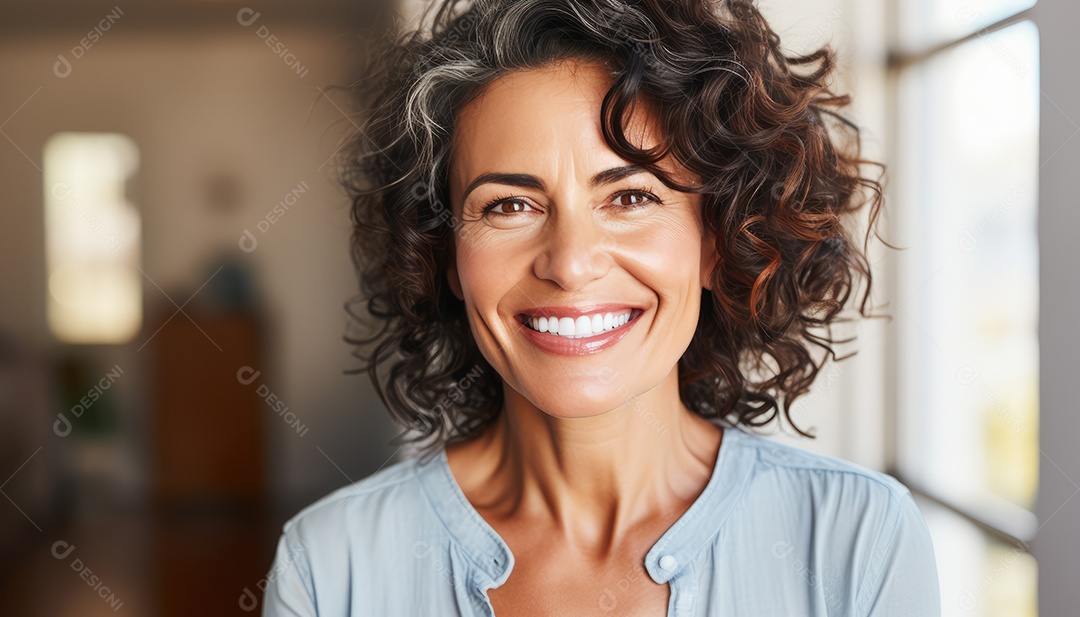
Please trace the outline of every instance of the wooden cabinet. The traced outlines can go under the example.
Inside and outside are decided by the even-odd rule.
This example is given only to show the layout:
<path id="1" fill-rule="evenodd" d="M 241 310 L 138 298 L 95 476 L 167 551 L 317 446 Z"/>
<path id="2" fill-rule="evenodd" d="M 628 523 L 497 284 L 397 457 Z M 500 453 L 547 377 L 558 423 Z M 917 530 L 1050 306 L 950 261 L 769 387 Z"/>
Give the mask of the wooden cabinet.
<path id="1" fill-rule="evenodd" d="M 245 383 L 237 376 L 243 369 L 258 370 L 261 365 L 260 328 L 256 319 L 247 313 L 228 313 L 201 316 L 190 312 L 192 319 L 179 312 L 164 324 L 147 347 L 152 349 L 154 368 L 152 377 L 156 471 L 156 496 L 159 504 L 169 506 L 209 504 L 263 505 L 265 493 L 263 403 L 258 393 L 259 380 Z"/>

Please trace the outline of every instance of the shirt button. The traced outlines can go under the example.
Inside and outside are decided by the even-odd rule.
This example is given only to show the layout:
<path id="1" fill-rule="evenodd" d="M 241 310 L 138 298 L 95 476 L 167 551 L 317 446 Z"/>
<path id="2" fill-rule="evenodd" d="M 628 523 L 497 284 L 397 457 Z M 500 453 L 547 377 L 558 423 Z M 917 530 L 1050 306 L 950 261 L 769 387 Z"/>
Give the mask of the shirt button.
<path id="1" fill-rule="evenodd" d="M 676 569 L 677 563 L 676 559 L 671 555 L 665 555 L 660 558 L 659 563 L 661 568 L 667 571 L 672 571 Z"/>

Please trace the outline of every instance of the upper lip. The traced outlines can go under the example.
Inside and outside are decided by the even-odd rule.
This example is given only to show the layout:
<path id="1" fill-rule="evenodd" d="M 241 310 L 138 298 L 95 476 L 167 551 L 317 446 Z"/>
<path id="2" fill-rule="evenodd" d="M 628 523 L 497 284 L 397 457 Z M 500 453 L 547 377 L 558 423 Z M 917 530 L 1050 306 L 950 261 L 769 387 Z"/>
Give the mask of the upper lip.
<path id="1" fill-rule="evenodd" d="M 588 304 L 538 307 L 524 310 L 519 313 L 520 316 L 535 317 L 545 316 L 572 317 L 637 309 L 642 307 L 625 303 L 592 303 Z"/>

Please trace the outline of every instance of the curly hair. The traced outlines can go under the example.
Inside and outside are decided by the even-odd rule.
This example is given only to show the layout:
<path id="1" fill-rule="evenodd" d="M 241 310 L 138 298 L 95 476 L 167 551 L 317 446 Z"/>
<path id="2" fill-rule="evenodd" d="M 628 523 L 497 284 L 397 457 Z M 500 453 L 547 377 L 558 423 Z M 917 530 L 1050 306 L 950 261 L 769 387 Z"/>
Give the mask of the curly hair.
<path id="1" fill-rule="evenodd" d="M 781 51 L 779 38 L 750 0 L 475 0 L 460 11 L 455 0 L 442 0 L 432 18 L 430 6 L 416 29 L 377 40 L 358 80 L 347 86 L 364 124 L 341 148 L 340 180 L 351 200 L 352 256 L 360 280 L 360 293 L 345 305 L 355 324 L 369 327 L 365 335 L 345 335 L 363 366 L 347 372 L 368 373 L 381 400 L 404 430 L 396 441 L 429 441 L 425 450 L 474 437 L 498 417 L 503 402 L 502 381 L 481 354 L 470 333 L 464 304 L 452 294 L 446 275 L 458 222 L 448 207 L 448 165 L 455 117 L 492 80 L 511 71 L 539 68 L 564 59 L 587 60 L 610 68 L 614 80 L 602 101 L 600 122 L 604 139 L 616 154 L 647 169 L 674 191 L 702 193 L 702 223 L 713 235 L 718 256 L 710 293 L 703 294 L 695 337 L 679 361 L 679 396 L 690 410 L 714 422 L 763 426 L 782 414 L 801 435 L 812 437 L 791 420 L 790 405 L 807 390 L 830 355 L 837 359 L 833 345 L 854 339 L 835 339 L 831 328 L 861 278 L 867 283 L 858 312 L 865 318 L 872 277 L 865 250 L 883 202 L 881 180 L 862 175 L 861 165 L 885 166 L 860 158 L 859 128 L 836 111 L 851 101 L 832 92 L 827 82 L 835 68 L 835 53 L 827 45 L 807 55 L 787 56 Z M 625 138 L 623 120 L 638 98 L 656 108 L 663 141 L 651 149 L 638 149 Z M 871 209 L 864 247 L 853 245 L 842 219 L 869 203 Z M 668 154 L 702 180 L 695 186 L 679 185 L 656 164 Z M 819 363 L 812 352 L 815 346 L 826 353 Z"/>

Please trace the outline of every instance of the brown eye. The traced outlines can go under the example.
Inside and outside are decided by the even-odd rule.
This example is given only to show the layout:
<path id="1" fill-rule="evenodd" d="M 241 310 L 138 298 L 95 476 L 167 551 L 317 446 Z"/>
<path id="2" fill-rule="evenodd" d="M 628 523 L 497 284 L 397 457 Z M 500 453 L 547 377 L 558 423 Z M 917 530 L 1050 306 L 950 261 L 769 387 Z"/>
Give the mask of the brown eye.
<path id="1" fill-rule="evenodd" d="M 502 206 L 510 206 L 509 209 L 505 209 L 501 212 L 506 213 L 513 213 L 520 212 L 525 210 L 525 205 L 522 201 L 510 200 L 512 201 L 503 202 Z"/>
<path id="2" fill-rule="evenodd" d="M 525 209 L 529 207 L 523 200 L 508 198 L 496 200 L 485 207 L 484 211 L 493 213 L 499 215 L 510 215 L 528 211 Z"/>
<path id="3" fill-rule="evenodd" d="M 645 205 L 650 202 L 659 203 L 661 201 L 649 193 L 641 191 L 630 191 L 616 195 L 617 205 L 628 208 L 632 208 Z"/>

